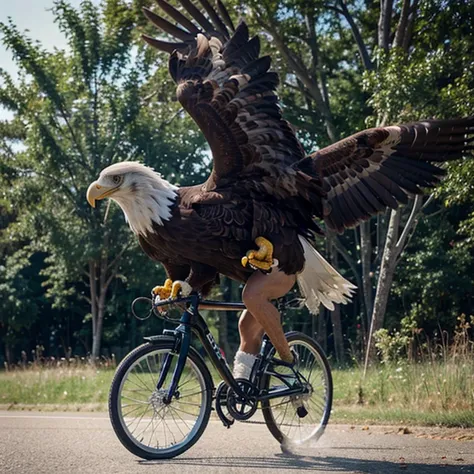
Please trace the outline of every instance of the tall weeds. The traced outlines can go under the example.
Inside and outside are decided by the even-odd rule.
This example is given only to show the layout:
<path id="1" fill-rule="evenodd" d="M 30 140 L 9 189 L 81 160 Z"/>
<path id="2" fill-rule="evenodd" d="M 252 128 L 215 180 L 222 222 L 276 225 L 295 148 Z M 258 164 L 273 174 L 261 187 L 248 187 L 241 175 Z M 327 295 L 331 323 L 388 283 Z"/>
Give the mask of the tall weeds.
<path id="1" fill-rule="evenodd" d="M 377 334 L 377 345 L 383 361 L 378 365 L 371 367 L 363 379 L 362 369 L 334 373 L 337 396 L 340 403 L 348 404 L 352 403 L 361 405 L 378 407 L 382 410 L 389 409 L 417 410 L 430 412 L 474 410 L 474 341 L 471 333 L 474 323 L 474 316 L 468 321 L 465 315 L 460 315 L 454 333 L 450 338 L 446 331 L 439 331 L 437 337 L 430 339 L 410 321 L 405 320 L 400 331 L 390 334 L 386 331 L 382 331 Z"/>

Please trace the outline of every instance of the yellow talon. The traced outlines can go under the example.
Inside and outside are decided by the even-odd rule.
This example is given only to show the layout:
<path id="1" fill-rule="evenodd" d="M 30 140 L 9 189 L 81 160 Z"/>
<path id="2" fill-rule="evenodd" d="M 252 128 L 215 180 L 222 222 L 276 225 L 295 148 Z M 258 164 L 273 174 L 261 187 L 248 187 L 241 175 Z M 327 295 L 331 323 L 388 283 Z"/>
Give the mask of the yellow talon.
<path id="1" fill-rule="evenodd" d="M 172 284 L 171 297 L 172 298 L 176 298 L 181 290 L 182 288 L 181 282 L 179 281 L 177 281 Z"/>
<path id="2" fill-rule="evenodd" d="M 155 295 L 159 296 L 161 300 L 167 299 L 171 297 L 173 287 L 173 283 L 171 279 L 167 279 L 164 284 L 163 286 L 156 286 L 152 289 L 152 293 Z"/>
<path id="3" fill-rule="evenodd" d="M 252 268 L 254 268 L 266 271 L 270 270 L 273 264 L 273 244 L 269 241 L 263 237 L 259 237 L 255 239 L 255 242 L 259 248 L 258 250 L 251 250 L 247 252 L 246 256 L 243 257 L 241 261 L 242 264 L 245 268 L 249 263 Z"/>
<path id="4" fill-rule="evenodd" d="M 157 286 L 152 289 L 152 294 L 158 296 L 160 300 L 170 299 L 170 298 L 174 299 L 180 296 L 184 297 L 189 295 L 192 291 L 192 287 L 186 281 L 182 281 L 178 280 L 173 282 L 171 279 L 167 279 L 163 286 Z"/>

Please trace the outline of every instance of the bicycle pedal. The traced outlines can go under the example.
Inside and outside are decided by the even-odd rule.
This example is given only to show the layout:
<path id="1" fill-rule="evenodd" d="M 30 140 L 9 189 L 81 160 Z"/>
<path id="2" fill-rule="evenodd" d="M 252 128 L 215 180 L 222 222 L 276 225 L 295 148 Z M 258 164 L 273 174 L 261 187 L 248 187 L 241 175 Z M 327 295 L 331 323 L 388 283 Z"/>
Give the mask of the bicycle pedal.
<path id="1" fill-rule="evenodd" d="M 307 416 L 308 415 L 308 411 L 307 410 L 304 406 L 305 405 L 302 405 L 298 407 L 296 411 L 299 418 L 303 418 Z"/>
<path id="2" fill-rule="evenodd" d="M 233 425 L 235 420 L 227 413 L 224 413 L 224 408 L 226 408 L 227 402 L 227 394 L 228 386 L 222 380 L 216 390 L 214 397 L 215 403 L 215 410 L 219 418 L 225 427 L 228 429 Z M 227 412 L 229 411 L 226 409 Z"/>

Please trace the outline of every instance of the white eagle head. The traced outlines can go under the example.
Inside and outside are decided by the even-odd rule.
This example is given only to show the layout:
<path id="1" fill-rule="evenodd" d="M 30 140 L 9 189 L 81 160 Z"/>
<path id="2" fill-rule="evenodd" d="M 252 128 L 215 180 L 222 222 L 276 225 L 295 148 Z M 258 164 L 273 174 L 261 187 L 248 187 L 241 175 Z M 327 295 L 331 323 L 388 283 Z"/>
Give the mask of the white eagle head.
<path id="1" fill-rule="evenodd" d="M 95 201 L 109 197 L 120 205 L 130 226 L 134 233 L 144 235 L 153 230 L 153 224 L 162 225 L 171 218 L 171 208 L 177 196 L 177 186 L 173 185 L 161 177 L 161 175 L 152 169 L 137 162 L 122 162 L 110 166 L 102 170 L 98 179 L 91 184 L 87 191 L 87 200 L 91 206 L 95 208 Z"/>

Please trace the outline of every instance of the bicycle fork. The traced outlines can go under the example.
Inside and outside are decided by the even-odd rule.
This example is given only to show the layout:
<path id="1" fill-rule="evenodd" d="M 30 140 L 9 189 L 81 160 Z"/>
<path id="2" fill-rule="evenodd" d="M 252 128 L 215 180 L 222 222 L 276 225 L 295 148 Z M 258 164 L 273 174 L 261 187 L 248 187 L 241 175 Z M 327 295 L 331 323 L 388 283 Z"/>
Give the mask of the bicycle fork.
<path id="1" fill-rule="evenodd" d="M 189 326 L 182 324 L 174 330 L 166 330 L 162 333 L 175 336 L 175 346 L 172 352 L 168 353 L 162 366 L 156 387 L 157 391 L 161 389 L 167 377 L 171 367 L 172 358 L 178 353 L 178 360 L 174 370 L 170 384 L 166 394 L 163 398 L 163 403 L 167 404 L 171 403 L 172 398 L 176 391 L 184 368 L 189 351 L 191 340 L 191 331 Z"/>

